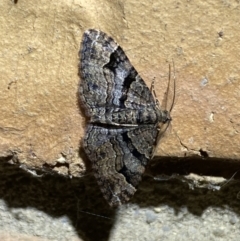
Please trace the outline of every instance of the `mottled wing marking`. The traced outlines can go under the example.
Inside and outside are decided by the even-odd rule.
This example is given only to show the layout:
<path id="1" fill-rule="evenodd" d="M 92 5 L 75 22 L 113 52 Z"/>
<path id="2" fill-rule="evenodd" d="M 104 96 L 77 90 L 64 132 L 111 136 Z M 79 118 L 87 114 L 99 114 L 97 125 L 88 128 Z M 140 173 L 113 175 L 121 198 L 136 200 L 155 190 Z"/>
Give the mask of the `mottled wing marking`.
<path id="1" fill-rule="evenodd" d="M 86 134 L 84 142 L 84 148 L 90 160 L 92 160 L 92 167 L 97 181 L 104 196 L 111 206 L 117 206 L 128 201 L 135 192 L 138 184 L 145 169 L 145 167 L 152 154 L 154 141 L 157 135 L 157 130 L 155 125 L 147 125 L 139 127 L 125 128 L 111 128 L 94 125 L 89 125 Z M 145 138 L 143 139 L 143 134 Z"/>
<path id="2" fill-rule="evenodd" d="M 138 124 L 143 121 L 140 120 L 142 115 L 148 116 L 146 118 L 142 118 L 146 124 L 148 119 L 149 119 L 148 115 L 154 115 L 149 118 L 157 120 L 156 112 L 157 108 L 151 92 L 137 72 L 134 68 L 121 48 L 113 39 L 102 32 L 95 30 L 89 30 L 84 33 L 80 55 L 80 74 L 82 79 L 87 81 L 82 81 L 80 88 L 80 95 L 82 100 L 87 108 L 88 114 L 91 118 L 91 122 L 96 122 L 110 124 Z"/>
<path id="3" fill-rule="evenodd" d="M 79 94 L 90 118 L 90 123 L 88 126 L 84 139 L 84 148 L 87 155 L 92 163 L 94 174 L 105 198 L 111 206 L 118 206 L 128 201 L 134 193 L 144 171 L 148 161 L 152 156 L 156 143 L 159 121 L 164 123 L 170 119 L 167 111 L 161 111 L 155 101 L 151 92 L 132 65 L 119 45 L 110 37 L 100 31 L 91 29 L 84 32 L 80 55 L 80 61 L 79 70 L 82 81 L 79 90 Z"/>

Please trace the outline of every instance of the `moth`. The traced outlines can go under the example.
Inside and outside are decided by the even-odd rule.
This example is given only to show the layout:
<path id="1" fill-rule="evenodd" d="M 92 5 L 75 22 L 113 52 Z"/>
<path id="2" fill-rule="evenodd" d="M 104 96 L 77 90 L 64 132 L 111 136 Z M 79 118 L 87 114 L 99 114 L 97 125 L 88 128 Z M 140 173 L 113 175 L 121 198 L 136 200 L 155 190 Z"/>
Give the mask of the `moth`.
<path id="1" fill-rule="evenodd" d="M 94 29 L 90 29 L 84 32 L 79 54 L 80 58 L 79 69 L 79 73 L 81 80 L 79 91 L 80 98 L 85 108 L 89 121 L 83 142 L 83 146 L 86 153 L 92 164 L 93 171 L 104 197 L 111 207 L 115 207 L 127 202 L 134 194 L 147 164 L 152 157 L 159 135 L 159 123 L 169 123 L 171 119 L 169 112 L 160 108 L 158 103 L 153 94 L 139 75 L 120 46 L 110 37 L 106 33 Z"/>

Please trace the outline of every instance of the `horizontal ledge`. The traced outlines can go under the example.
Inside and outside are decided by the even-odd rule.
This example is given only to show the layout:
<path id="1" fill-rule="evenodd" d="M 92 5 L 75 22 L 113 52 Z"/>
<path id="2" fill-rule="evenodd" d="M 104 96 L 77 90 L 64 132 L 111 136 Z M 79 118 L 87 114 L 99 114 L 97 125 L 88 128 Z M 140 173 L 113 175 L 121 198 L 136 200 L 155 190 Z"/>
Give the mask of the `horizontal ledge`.
<path id="1" fill-rule="evenodd" d="M 180 157 L 182 158 L 174 157 L 158 157 L 153 158 L 149 164 L 147 170 L 151 175 L 156 176 L 162 173 L 168 175 L 176 174 L 183 175 L 187 175 L 193 173 L 201 176 L 205 176 L 222 177 L 228 179 L 232 177 L 235 179 L 240 179 L 240 160 L 234 159 L 219 158 L 205 157 L 207 158 L 199 157 Z"/>

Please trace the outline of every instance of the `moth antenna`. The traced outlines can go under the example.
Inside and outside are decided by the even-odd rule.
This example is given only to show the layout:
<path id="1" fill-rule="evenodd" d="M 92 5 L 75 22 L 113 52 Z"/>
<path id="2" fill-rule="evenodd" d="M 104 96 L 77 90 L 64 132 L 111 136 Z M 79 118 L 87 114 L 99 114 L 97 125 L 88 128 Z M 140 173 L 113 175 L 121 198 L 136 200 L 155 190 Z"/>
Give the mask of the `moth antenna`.
<path id="1" fill-rule="evenodd" d="M 169 72 L 168 85 L 166 93 L 166 104 L 165 108 L 170 114 L 173 108 L 175 103 L 176 89 L 176 82 L 175 69 L 175 65 L 173 60 L 172 59 L 173 71 L 173 93 L 172 102 L 170 108 L 168 109 L 168 103 L 170 91 L 170 86 L 172 77 L 171 76 L 172 71 L 171 68 L 171 64 L 169 64 Z"/>
<path id="2" fill-rule="evenodd" d="M 166 94 L 166 105 L 165 109 L 167 109 L 167 105 L 168 99 L 170 88 L 171 74 L 171 64 L 169 64 L 169 69 L 168 84 Z"/>
<path id="3" fill-rule="evenodd" d="M 159 133 L 156 140 L 156 145 L 152 155 L 152 159 L 154 155 L 157 148 L 160 143 L 160 140 L 163 136 L 167 130 L 171 123 L 172 122 L 168 121 L 164 129 L 162 130 L 159 129 Z M 175 65 L 173 60 L 172 59 L 173 65 L 173 70 L 174 74 L 173 79 L 173 94 L 172 103 L 170 109 L 168 111 L 170 114 L 174 106 L 175 102 L 176 84 L 175 69 Z M 165 94 L 165 108 L 163 109 L 167 110 L 168 109 L 167 106 L 168 98 L 170 90 L 171 74 L 171 64 L 169 64 L 169 74 L 168 85 L 167 90 Z M 151 85 L 152 94 L 153 92 L 155 96 L 154 87 L 153 89 Z"/>
<path id="4" fill-rule="evenodd" d="M 172 104 L 169 110 L 170 114 L 173 108 L 175 103 L 176 89 L 176 82 L 175 67 L 174 61 L 172 58 L 173 70 L 173 75 L 174 73 L 173 78 L 173 95 Z M 171 65 L 169 65 L 169 73 L 171 70 Z M 171 74 L 169 74 L 169 79 L 171 76 Z M 170 88 L 169 85 L 168 88 Z M 170 84 L 170 79 L 169 82 Z"/>

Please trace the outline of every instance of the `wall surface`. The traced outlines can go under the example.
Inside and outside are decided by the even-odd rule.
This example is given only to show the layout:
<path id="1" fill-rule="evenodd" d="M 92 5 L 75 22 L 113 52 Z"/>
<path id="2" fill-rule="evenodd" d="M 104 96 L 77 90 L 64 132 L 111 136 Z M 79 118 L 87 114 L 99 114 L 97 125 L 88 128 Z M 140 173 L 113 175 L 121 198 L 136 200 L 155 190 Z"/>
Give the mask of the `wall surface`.
<path id="1" fill-rule="evenodd" d="M 83 151 L 81 142 L 87 125 L 85 115 L 79 104 L 78 89 L 80 79 L 78 75 L 79 51 L 83 33 L 86 29 L 93 28 L 102 30 L 114 38 L 122 47 L 136 69 L 149 87 L 154 78 L 156 95 L 164 108 L 169 75 L 169 67 L 174 60 L 175 70 L 171 72 L 172 79 L 175 71 L 176 81 L 175 103 L 171 115 L 173 120 L 160 142 L 156 151 L 156 158 L 150 168 L 151 173 L 157 176 L 172 165 L 169 156 L 175 159 L 172 173 L 188 174 L 194 170 L 195 162 L 190 160 L 197 159 L 199 169 L 195 173 L 213 175 L 215 170 L 222 167 L 222 172 L 218 176 L 231 177 L 239 169 L 240 151 L 240 80 L 239 76 L 240 70 L 240 5 L 239 1 L 192 1 L 158 0 L 154 1 L 120 0 L 92 0 L 88 1 L 80 0 L 51 1 L 41 0 L 32 2 L 24 0 L 12 1 L 0 1 L 0 114 L 0 157 L 12 164 L 16 164 L 36 176 L 39 170 L 72 177 L 84 177 L 89 164 Z M 224 234 L 222 240 L 230 240 L 230 232 L 237 241 L 240 234 L 233 235 L 235 228 L 225 232 L 220 228 L 215 232 L 211 227 L 213 237 Z M 217 223 L 221 218 L 216 210 L 209 209 L 214 215 L 212 220 L 200 217 L 205 211 L 201 209 L 198 228 L 201 222 Z M 155 202 L 148 216 L 159 212 L 159 205 L 172 205 L 170 201 L 163 204 Z M 133 204 L 125 214 L 130 212 L 133 217 L 141 213 Z M 166 107 L 171 104 L 174 89 L 170 88 Z M 1 198 L 8 202 L 4 196 L 10 188 L 5 182 Z M 184 158 L 190 158 L 188 164 L 178 168 Z M 189 231 L 189 241 L 193 237 L 191 233 L 197 232 L 197 228 Z M 117 240 L 118 234 L 112 231 L 112 240 Z M 144 240 L 160 240 L 157 235 Z M 196 222 L 193 211 L 189 222 Z M 186 229 L 189 225 L 186 219 L 182 224 Z M 31 231 L 32 236 L 46 237 Z M 159 162 L 163 156 L 169 159 L 165 162 Z M 139 233 L 138 240 L 143 240 L 144 234 Z M 231 208 L 223 211 L 224 215 L 228 215 Z M 207 209 L 212 203 L 205 200 Z M 201 206 L 201 200 L 197 198 L 197 205 Z M 164 217 L 157 216 L 157 220 L 165 220 Z M 224 201 L 218 208 L 222 205 L 227 205 L 228 201 Z M 187 204 L 183 202 L 177 209 Z M 47 236 L 45 240 L 55 240 Z M 151 201 L 144 208 L 151 206 Z M 148 191 L 142 194 L 149 196 Z M 30 206 L 38 207 L 31 202 Z M 173 212 L 170 208 L 166 213 Z M 229 172 L 224 176 L 224 170 Z M 239 223 L 238 218 L 233 223 Z M 129 240 L 135 240 L 133 235 Z M 152 228 L 159 229 L 159 225 Z M 223 167 L 222 162 L 227 162 Z M 206 170 L 211 167 L 211 171 Z M 164 226 L 160 226 L 165 231 Z M 176 226 L 170 230 L 175 230 Z"/>
<path id="2" fill-rule="evenodd" d="M 1 80 L 0 109 L 2 117 L 0 121 L 0 156 L 6 156 L 14 154 L 20 162 L 29 167 L 40 167 L 46 164 L 62 173 L 77 176 L 84 171 L 84 165 L 79 154 L 79 150 L 86 125 L 84 113 L 80 110 L 77 94 L 79 82 L 78 69 L 78 53 L 83 32 L 89 28 L 100 29 L 114 38 L 123 48 L 134 66 L 149 86 L 154 78 L 157 97 L 162 104 L 167 85 L 169 72 L 168 66 L 174 59 L 176 80 L 176 99 L 172 115 L 173 120 L 171 126 L 162 139 L 155 155 L 160 156 L 164 155 L 177 157 L 199 155 L 201 149 L 211 157 L 239 159 L 240 153 L 240 137 L 239 132 L 240 114 L 239 63 L 240 48 L 239 21 L 239 3 L 235 1 L 155 1 L 151 3 L 142 1 L 46 1 L 42 0 L 33 3 L 21 0 L 15 4 L 11 1 L 1 1 L 1 17 L 0 66 Z"/>

